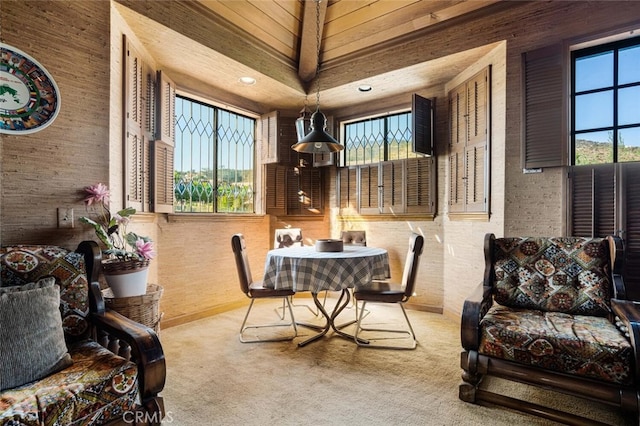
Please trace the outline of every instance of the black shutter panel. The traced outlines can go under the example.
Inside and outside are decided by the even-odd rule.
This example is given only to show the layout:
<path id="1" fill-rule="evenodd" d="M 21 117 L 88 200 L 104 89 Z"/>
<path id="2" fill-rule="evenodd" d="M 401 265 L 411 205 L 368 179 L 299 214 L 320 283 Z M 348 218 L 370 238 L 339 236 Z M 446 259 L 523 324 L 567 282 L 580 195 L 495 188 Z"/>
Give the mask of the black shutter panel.
<path id="1" fill-rule="evenodd" d="M 624 181 L 626 184 L 626 189 L 623 193 L 625 205 L 625 224 L 622 235 L 625 245 L 625 264 L 623 274 L 627 296 L 630 300 L 640 301 L 640 163 L 622 163 L 624 174 Z"/>
<path id="2" fill-rule="evenodd" d="M 412 144 L 413 152 L 433 156 L 433 133 L 432 129 L 433 117 L 432 100 L 425 98 L 413 93 L 412 100 Z"/>
<path id="3" fill-rule="evenodd" d="M 563 130 L 563 124 L 567 121 L 564 113 L 563 60 L 561 45 L 554 45 L 523 54 L 524 84 L 523 90 L 524 102 L 524 142 L 522 163 L 524 168 L 531 168 L 561 166 L 567 164 L 565 160 L 567 143 Z"/>
<path id="4" fill-rule="evenodd" d="M 616 210 L 615 195 L 615 164 L 594 166 L 576 166 L 571 168 L 570 181 L 572 206 L 571 219 L 571 235 L 575 236 L 596 237 L 603 237 L 615 233 L 615 214 Z"/>

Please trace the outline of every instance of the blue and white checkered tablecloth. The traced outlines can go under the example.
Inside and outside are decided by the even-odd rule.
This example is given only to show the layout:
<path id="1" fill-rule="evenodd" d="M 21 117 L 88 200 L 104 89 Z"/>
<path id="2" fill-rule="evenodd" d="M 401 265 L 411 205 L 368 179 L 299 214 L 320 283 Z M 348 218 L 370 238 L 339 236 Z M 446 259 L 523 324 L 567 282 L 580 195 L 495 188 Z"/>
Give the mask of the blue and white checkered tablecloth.
<path id="1" fill-rule="evenodd" d="M 326 290 L 337 291 L 346 288 L 365 286 L 371 283 L 372 279 L 384 279 L 390 276 L 388 254 L 385 249 L 359 246 L 345 246 L 342 252 L 317 252 L 314 246 L 306 246 L 281 249 L 275 249 L 268 252 L 265 264 L 263 283 L 264 287 L 280 289 L 292 289 L 297 292 L 308 291 L 315 293 Z"/>

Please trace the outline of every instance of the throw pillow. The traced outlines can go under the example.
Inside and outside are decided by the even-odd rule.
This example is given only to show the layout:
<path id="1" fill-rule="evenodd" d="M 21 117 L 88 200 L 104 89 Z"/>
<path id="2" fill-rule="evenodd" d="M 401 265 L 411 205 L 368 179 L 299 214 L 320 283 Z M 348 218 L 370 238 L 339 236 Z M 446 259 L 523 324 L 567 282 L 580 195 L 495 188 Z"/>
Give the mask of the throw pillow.
<path id="1" fill-rule="evenodd" d="M 0 391 L 19 386 L 40 379 L 71 365 L 72 361 L 65 343 L 60 312 L 60 292 L 54 277 L 45 277 L 36 282 L 14 287 L 0 288 Z"/>

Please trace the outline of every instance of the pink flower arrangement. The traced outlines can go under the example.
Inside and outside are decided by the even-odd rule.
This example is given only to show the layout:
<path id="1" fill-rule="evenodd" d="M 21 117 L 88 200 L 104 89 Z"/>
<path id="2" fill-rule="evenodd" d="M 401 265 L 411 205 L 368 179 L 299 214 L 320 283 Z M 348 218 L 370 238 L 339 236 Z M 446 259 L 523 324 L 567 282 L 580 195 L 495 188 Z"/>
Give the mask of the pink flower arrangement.
<path id="1" fill-rule="evenodd" d="M 136 213 L 135 209 L 128 207 L 112 215 L 109 210 L 110 194 L 108 187 L 100 182 L 91 186 L 85 187 L 83 191 L 85 195 L 84 201 L 88 211 L 93 210 L 100 219 L 94 220 L 88 217 L 81 217 L 79 221 L 93 226 L 97 236 L 107 248 L 104 253 L 122 261 L 134 260 L 149 261 L 155 256 L 151 239 L 138 235 L 133 232 L 127 232 L 127 226 L 131 217 Z"/>

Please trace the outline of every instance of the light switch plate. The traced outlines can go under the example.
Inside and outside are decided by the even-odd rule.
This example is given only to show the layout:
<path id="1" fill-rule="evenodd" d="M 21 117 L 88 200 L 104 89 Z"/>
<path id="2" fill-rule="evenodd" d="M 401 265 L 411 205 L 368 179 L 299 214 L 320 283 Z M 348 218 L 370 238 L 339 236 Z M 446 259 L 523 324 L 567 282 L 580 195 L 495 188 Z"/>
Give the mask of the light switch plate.
<path id="1" fill-rule="evenodd" d="M 74 228 L 74 213 L 73 208 L 68 208 L 59 207 L 57 210 L 58 228 Z"/>

